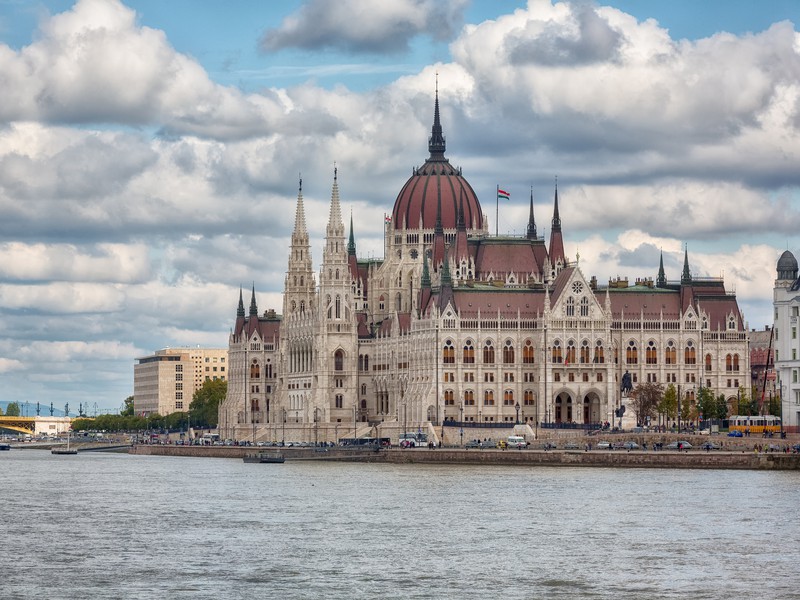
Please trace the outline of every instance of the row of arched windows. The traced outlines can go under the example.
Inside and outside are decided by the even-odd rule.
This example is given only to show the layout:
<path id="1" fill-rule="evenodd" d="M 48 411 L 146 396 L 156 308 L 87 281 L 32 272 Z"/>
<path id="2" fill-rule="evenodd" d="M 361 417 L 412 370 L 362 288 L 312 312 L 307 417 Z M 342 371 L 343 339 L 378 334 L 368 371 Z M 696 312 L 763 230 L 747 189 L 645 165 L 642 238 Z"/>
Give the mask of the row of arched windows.
<path id="1" fill-rule="evenodd" d="M 483 406 L 495 406 L 495 401 L 494 390 L 488 389 L 483 392 Z M 503 406 L 514 406 L 515 402 L 514 391 L 510 389 L 503 390 Z M 475 406 L 475 396 L 473 390 L 468 389 L 463 391 L 463 402 L 464 406 Z M 444 392 L 444 399 L 445 405 L 455 406 L 455 391 L 447 388 Z M 523 393 L 524 405 L 535 405 L 535 395 L 533 390 L 525 390 Z"/>

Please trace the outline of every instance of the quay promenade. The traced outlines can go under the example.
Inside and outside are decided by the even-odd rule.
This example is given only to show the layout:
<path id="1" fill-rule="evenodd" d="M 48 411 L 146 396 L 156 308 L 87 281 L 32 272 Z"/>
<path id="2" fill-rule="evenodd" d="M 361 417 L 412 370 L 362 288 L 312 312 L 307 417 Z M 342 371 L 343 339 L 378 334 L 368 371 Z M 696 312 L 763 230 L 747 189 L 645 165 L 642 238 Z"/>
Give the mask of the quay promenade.
<path id="1" fill-rule="evenodd" d="M 800 454 L 777 452 L 756 452 L 745 450 L 684 451 L 568 450 L 550 450 L 530 449 L 518 450 L 445 448 L 385 449 L 378 451 L 351 450 L 333 447 L 320 452 L 312 448 L 279 448 L 287 461 L 298 460 L 378 462 L 398 464 L 463 464 L 578 467 L 725 469 L 754 470 L 800 470 Z M 131 454 L 146 455 L 196 457 L 240 458 L 261 449 L 256 447 L 234 446 L 201 446 L 137 445 L 130 449 Z"/>

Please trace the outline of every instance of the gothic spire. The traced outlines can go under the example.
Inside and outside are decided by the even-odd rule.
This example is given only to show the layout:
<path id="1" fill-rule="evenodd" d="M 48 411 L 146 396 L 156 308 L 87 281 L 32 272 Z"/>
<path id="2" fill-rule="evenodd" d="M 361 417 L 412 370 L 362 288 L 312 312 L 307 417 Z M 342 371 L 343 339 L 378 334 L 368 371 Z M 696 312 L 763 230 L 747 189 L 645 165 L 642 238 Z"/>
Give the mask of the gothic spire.
<path id="1" fill-rule="evenodd" d="M 251 299 L 249 314 L 252 318 L 253 316 L 257 317 L 258 313 L 257 305 L 255 296 L 254 283 L 253 283 Z"/>
<path id="2" fill-rule="evenodd" d="M 534 216 L 533 193 L 533 186 L 531 186 L 530 203 L 529 220 L 527 230 L 527 239 L 531 240 L 536 239 L 537 235 L 535 220 Z"/>
<path id="3" fill-rule="evenodd" d="M 334 179 L 332 189 L 328 229 L 330 230 L 337 229 L 343 225 L 342 221 L 338 183 L 338 168 L 334 167 Z"/>
<path id="4" fill-rule="evenodd" d="M 664 269 L 663 258 L 663 249 L 660 255 L 660 264 L 657 278 L 656 283 L 656 287 L 662 288 L 667 286 L 667 282 Z"/>
<path id="5" fill-rule="evenodd" d="M 431 136 L 429 139 L 429 145 L 430 159 L 444 160 L 444 154 L 446 147 L 445 140 L 440 122 L 438 95 L 438 72 L 436 78 L 435 106 L 434 117 L 434 122 L 432 127 Z"/>
<path id="6" fill-rule="evenodd" d="M 302 177 L 299 178 L 299 187 L 297 199 L 295 224 L 294 229 L 294 234 L 303 234 L 307 233 L 304 211 L 302 191 Z"/>
<path id="7" fill-rule="evenodd" d="M 684 264 L 681 279 L 681 284 L 687 284 L 691 283 L 692 279 L 689 267 L 688 256 L 688 245 L 685 245 L 685 251 Z"/>
<path id="8" fill-rule="evenodd" d="M 565 256 L 558 205 L 558 198 L 557 177 L 555 184 L 554 207 L 550 239 L 549 255 L 551 264 L 555 268 L 559 261 L 562 265 L 566 265 L 566 256 Z"/>
<path id="9" fill-rule="evenodd" d="M 353 222 L 352 211 L 351 209 L 350 222 L 350 228 L 348 245 L 347 249 L 349 257 L 356 254 L 356 247 L 354 237 L 354 231 Z"/>
<path id="10" fill-rule="evenodd" d="M 238 306 L 237 311 L 237 318 L 240 318 L 245 316 L 245 311 L 243 303 L 243 294 L 241 286 L 240 287 L 240 294 Z"/>
<path id="11" fill-rule="evenodd" d="M 561 222 L 559 214 L 558 201 L 557 175 L 556 177 L 555 184 L 554 207 L 551 230 L 554 231 L 561 231 Z"/>
<path id="12" fill-rule="evenodd" d="M 423 251 L 423 267 L 420 285 L 421 285 L 421 288 L 431 288 L 431 281 L 427 257 L 427 253 Z"/>

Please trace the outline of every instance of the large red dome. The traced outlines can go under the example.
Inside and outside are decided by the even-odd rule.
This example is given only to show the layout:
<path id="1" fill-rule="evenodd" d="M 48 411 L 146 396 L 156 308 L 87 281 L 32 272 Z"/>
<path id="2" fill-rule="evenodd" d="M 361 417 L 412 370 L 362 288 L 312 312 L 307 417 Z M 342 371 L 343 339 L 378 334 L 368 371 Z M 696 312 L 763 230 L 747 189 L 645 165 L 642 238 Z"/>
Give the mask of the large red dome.
<path id="1" fill-rule="evenodd" d="M 441 224 L 443 229 L 456 229 L 457 225 L 459 207 L 463 205 L 463 218 L 467 230 L 481 229 L 483 224 L 482 211 L 476 194 L 459 169 L 452 167 L 444 155 L 445 149 L 445 141 L 439 119 L 438 92 L 436 94 L 434 121 L 429 146 L 430 156 L 422 167 L 415 170 L 398 195 L 392 213 L 392 220 L 395 228 L 434 230 L 436 225 L 438 208 L 441 207 Z"/>

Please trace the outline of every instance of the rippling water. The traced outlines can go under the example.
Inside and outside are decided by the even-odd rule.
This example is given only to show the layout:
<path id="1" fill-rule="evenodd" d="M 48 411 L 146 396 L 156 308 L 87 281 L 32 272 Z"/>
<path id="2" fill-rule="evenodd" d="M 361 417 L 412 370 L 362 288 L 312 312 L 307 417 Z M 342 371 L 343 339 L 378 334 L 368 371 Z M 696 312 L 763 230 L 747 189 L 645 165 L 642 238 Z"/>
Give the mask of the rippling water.
<path id="1" fill-rule="evenodd" d="M 800 598 L 800 525 L 797 517 L 800 473 L 776 472 L 346 464 L 290 462 L 280 465 L 244 464 L 241 460 L 136 456 L 92 453 L 57 458 L 39 450 L 14 450 L 0 454 L 0 495 L 4 525 L 0 555 L 3 563 L 0 598 L 506 598 Z"/>

